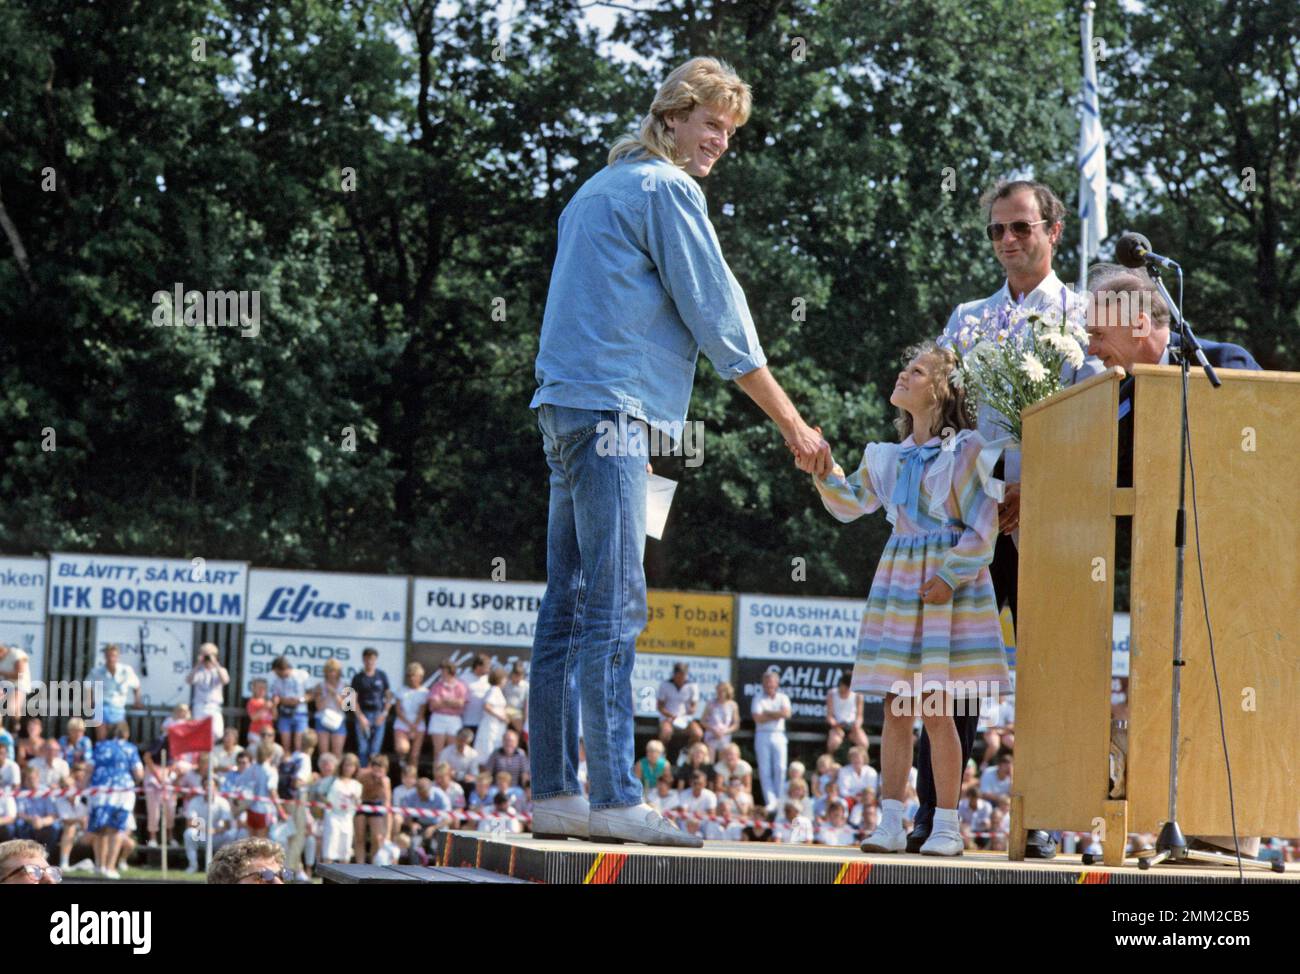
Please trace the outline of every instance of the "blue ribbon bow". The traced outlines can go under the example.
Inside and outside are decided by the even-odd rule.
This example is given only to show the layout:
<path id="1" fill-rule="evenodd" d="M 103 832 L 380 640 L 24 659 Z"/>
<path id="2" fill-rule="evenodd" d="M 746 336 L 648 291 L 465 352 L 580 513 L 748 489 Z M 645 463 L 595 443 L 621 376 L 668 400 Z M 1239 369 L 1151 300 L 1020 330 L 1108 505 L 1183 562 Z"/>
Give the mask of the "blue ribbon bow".
<path id="1" fill-rule="evenodd" d="M 942 445 L 922 446 L 913 446 L 901 448 L 900 457 L 902 464 L 890 501 L 897 507 L 902 507 L 914 523 L 919 520 L 919 491 L 925 467 L 942 449 Z"/>

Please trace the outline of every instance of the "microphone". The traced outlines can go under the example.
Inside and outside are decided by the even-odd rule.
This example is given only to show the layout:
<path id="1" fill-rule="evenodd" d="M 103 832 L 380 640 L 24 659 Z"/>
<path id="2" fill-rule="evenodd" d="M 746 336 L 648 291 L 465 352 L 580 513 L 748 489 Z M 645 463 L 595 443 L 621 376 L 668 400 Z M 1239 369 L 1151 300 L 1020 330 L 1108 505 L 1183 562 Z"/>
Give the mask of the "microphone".
<path id="1" fill-rule="evenodd" d="M 1116 243 L 1115 256 L 1118 263 L 1131 268 L 1139 268 L 1154 264 L 1169 269 L 1180 269 L 1177 262 L 1151 251 L 1150 240 L 1141 234 L 1127 230 Z"/>

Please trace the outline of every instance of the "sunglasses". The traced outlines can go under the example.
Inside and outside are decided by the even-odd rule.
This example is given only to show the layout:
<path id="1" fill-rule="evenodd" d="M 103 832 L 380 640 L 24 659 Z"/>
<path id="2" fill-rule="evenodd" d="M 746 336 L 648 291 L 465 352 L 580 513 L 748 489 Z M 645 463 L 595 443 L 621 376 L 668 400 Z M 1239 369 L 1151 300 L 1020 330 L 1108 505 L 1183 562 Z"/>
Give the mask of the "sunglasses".
<path id="1" fill-rule="evenodd" d="M 986 227 L 986 234 L 990 241 L 1000 241 L 1009 228 L 1016 238 L 1025 239 L 1030 235 L 1034 226 L 1048 222 L 1046 219 L 1036 221 L 1013 221 L 1009 223 L 989 223 Z"/>
<path id="2" fill-rule="evenodd" d="M 284 883 L 292 881 L 294 875 L 292 871 L 285 869 L 276 870 L 270 869 L 263 869 L 247 873 L 240 877 L 238 882 L 242 882 L 251 877 L 257 877 L 259 884 L 273 884 L 278 880 Z"/>
<path id="3" fill-rule="evenodd" d="M 62 871 L 57 867 L 47 866 L 43 867 L 31 864 L 21 866 L 0 878 L 0 883 L 6 882 L 11 878 L 21 872 L 25 872 L 33 882 L 40 883 L 45 876 L 49 877 L 52 883 L 59 884 L 62 880 Z"/>

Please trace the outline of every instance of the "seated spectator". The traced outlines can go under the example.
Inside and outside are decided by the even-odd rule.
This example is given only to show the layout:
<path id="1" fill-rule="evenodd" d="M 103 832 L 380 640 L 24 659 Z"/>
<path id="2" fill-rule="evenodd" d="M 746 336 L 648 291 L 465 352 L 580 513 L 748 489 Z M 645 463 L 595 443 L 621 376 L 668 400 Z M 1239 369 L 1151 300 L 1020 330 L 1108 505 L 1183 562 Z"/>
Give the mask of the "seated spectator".
<path id="1" fill-rule="evenodd" d="M 793 804 L 799 808 L 799 813 L 811 821 L 814 813 L 813 803 L 808 793 L 808 786 L 804 779 L 800 778 L 788 782 L 787 792 L 784 805 Z"/>
<path id="2" fill-rule="evenodd" d="M 223 732 L 222 740 L 212 751 L 213 770 L 218 781 L 228 772 L 234 769 L 238 755 L 245 749 L 238 743 L 238 729 L 234 727 L 226 727 Z"/>
<path id="3" fill-rule="evenodd" d="M 277 768 L 284 759 L 285 749 L 277 740 L 273 729 L 269 729 L 263 732 L 260 745 L 253 747 L 256 764 L 256 755 L 261 744 L 270 747 L 271 754 L 266 763 L 273 767 Z"/>
<path id="4" fill-rule="evenodd" d="M 727 781 L 725 790 L 726 796 L 735 806 L 737 817 L 742 818 L 748 818 L 752 815 L 755 803 L 752 792 L 752 785 L 745 785 L 743 778 L 733 777 Z"/>
<path id="5" fill-rule="evenodd" d="M 446 763 L 451 767 L 454 777 L 467 792 L 472 789 L 480 767 L 480 755 L 472 746 L 475 734 L 473 729 L 462 727 L 456 734 L 454 742 L 447 745 L 438 753 L 437 762 Z"/>
<path id="6" fill-rule="evenodd" d="M 414 795 L 406 797 L 399 803 L 394 799 L 395 804 L 412 811 L 405 814 L 399 813 L 396 818 L 397 828 L 409 834 L 422 846 L 432 840 L 436 831 L 454 826 L 453 809 L 448 795 L 428 778 L 419 778 Z"/>
<path id="7" fill-rule="evenodd" d="M 45 739 L 41 755 L 30 760 L 27 765 L 38 770 L 38 779 L 42 788 L 60 788 L 62 781 L 70 775 L 71 771 L 67 761 L 62 757 L 62 749 L 56 738 L 50 737 Z"/>
<path id="8" fill-rule="evenodd" d="M 863 696 L 851 690 L 851 675 L 845 672 L 839 679 L 838 686 L 828 692 L 825 704 L 825 718 L 828 726 L 826 751 L 834 755 L 847 737 L 852 745 L 867 748 L 868 742 L 863 726 Z"/>
<path id="9" fill-rule="evenodd" d="M 735 698 L 735 690 L 729 682 L 718 682 L 715 692 L 715 697 L 706 706 L 703 714 L 704 742 L 710 749 L 710 753 L 721 757 L 723 750 L 732 743 L 732 736 L 740 727 L 740 710 Z"/>
<path id="10" fill-rule="evenodd" d="M 993 807 L 990 802 L 980 797 L 978 786 L 971 786 L 965 790 L 962 801 L 960 801 L 957 810 L 959 822 L 970 832 L 978 845 L 979 839 L 975 834 L 988 832 Z"/>
<path id="11" fill-rule="evenodd" d="M 816 820 L 827 819 L 829 810 L 829 805 L 833 802 L 843 800 L 839 793 L 838 781 L 832 780 L 827 784 L 823 795 L 813 799 L 813 815 Z"/>
<path id="12" fill-rule="evenodd" d="M 880 812 L 879 805 L 876 800 L 861 804 L 861 822 L 856 826 L 859 830 L 860 835 L 868 835 L 876 829 L 879 823 L 879 816 Z"/>
<path id="13" fill-rule="evenodd" d="M 691 745 L 681 753 L 686 760 L 678 766 L 674 773 L 674 786 L 680 790 L 689 789 L 696 771 L 704 772 L 707 780 L 709 768 L 709 755 L 707 746 L 701 741 Z"/>
<path id="14" fill-rule="evenodd" d="M 501 772 L 508 772 L 515 783 L 522 787 L 528 785 L 530 781 L 528 756 L 519 746 L 519 733 L 512 728 L 505 730 L 501 747 L 495 750 L 485 761 L 482 769 L 492 775 L 494 782 Z"/>
<path id="15" fill-rule="evenodd" d="M 660 682 L 656 696 L 656 707 L 660 724 L 659 739 L 666 747 L 669 743 L 676 729 L 685 729 L 693 724 L 698 727 L 701 714 L 699 685 L 689 679 L 689 664 L 679 662 L 674 664 L 671 678 Z M 701 727 L 699 740 L 703 741 L 703 731 Z"/>
<path id="16" fill-rule="evenodd" d="M 842 798 L 854 803 L 863 801 L 869 791 L 874 797 L 878 792 L 879 775 L 877 771 L 866 763 L 867 755 L 866 749 L 856 746 L 849 749 L 850 765 L 841 768 L 838 777 L 839 791 Z"/>
<path id="17" fill-rule="evenodd" d="M 9 788 L 15 790 L 19 788 L 21 781 L 21 769 L 17 763 L 10 758 L 10 744 L 0 741 L 0 789 Z"/>
<path id="18" fill-rule="evenodd" d="M 494 802 L 497 794 L 504 793 L 507 797 L 508 806 L 517 812 L 521 810 L 528 800 L 523 789 L 513 784 L 513 779 L 510 771 L 500 771 L 495 776 L 494 783 L 487 793 L 487 801 Z"/>
<path id="19" fill-rule="evenodd" d="M 221 778 L 218 790 L 229 793 L 236 793 L 242 791 L 242 781 L 252 763 L 252 755 L 246 750 L 241 750 L 236 757 L 235 766 L 231 769 Z M 234 804 L 239 805 L 239 799 L 234 799 Z"/>
<path id="20" fill-rule="evenodd" d="M 678 791 L 674 789 L 671 777 L 665 774 L 657 779 L 654 790 L 646 796 L 645 802 L 665 816 L 678 808 Z"/>
<path id="21" fill-rule="evenodd" d="M 66 734 L 58 740 L 64 759 L 71 765 L 89 761 L 93 750 L 93 743 L 85 732 L 85 721 L 79 717 L 73 717 L 66 724 Z"/>
<path id="22" fill-rule="evenodd" d="M 979 789 L 981 797 L 991 802 L 995 802 L 999 798 L 1010 794 L 1012 775 L 1013 758 L 1010 753 L 1004 751 L 997 759 L 995 764 L 985 769 L 979 779 Z"/>
<path id="23" fill-rule="evenodd" d="M 744 826 L 734 801 L 726 796 L 719 798 L 715 817 L 702 822 L 700 833 L 703 838 L 712 840 L 741 841 Z"/>
<path id="24" fill-rule="evenodd" d="M 224 846 L 241 838 L 245 833 L 238 827 L 230 801 L 219 794 L 215 794 L 210 805 L 204 791 L 190 797 L 184 807 L 185 829 L 182 836 L 187 862 L 186 873 L 196 873 L 198 869 L 198 857 L 200 848 L 206 848 L 208 823 L 211 815 L 212 848 L 214 854 Z"/>
<path id="25" fill-rule="evenodd" d="M 400 850 L 397 862 L 398 865 L 419 866 L 430 866 L 430 857 L 419 842 L 414 839 L 412 835 L 403 832 L 398 834 L 395 840 Z"/>
<path id="26" fill-rule="evenodd" d="M 410 764 L 404 764 L 401 770 L 401 784 L 392 790 L 392 805 L 396 807 L 404 807 L 409 800 L 414 798 L 418 792 L 417 786 L 418 774 L 416 767 Z M 400 827 L 400 820 L 395 824 Z"/>
<path id="27" fill-rule="evenodd" d="M 83 795 L 77 794 L 67 794 L 56 799 L 55 804 L 57 814 L 62 825 L 60 834 L 59 865 L 65 872 L 73 869 L 69 862 L 72 851 L 78 837 L 85 834 L 89 816 L 89 808 Z M 80 791 L 87 787 L 90 776 L 89 764 L 82 763 L 77 765 L 72 774 L 61 782 L 61 787 Z"/>
<path id="28" fill-rule="evenodd" d="M 745 790 L 752 793 L 753 781 L 753 770 L 751 765 L 741 759 L 739 747 L 735 744 L 729 744 L 722 748 L 719 761 L 713 766 L 716 787 L 725 788 L 731 778 L 739 778 Z"/>
<path id="29" fill-rule="evenodd" d="M 837 781 L 841 767 L 831 754 L 824 753 L 818 757 L 815 768 L 812 785 L 812 792 L 814 797 L 821 797 L 825 794 L 827 785 L 831 781 Z"/>
<path id="30" fill-rule="evenodd" d="M 645 755 L 637 761 L 635 767 L 636 775 L 642 783 L 645 793 L 653 792 L 660 777 L 668 776 L 671 784 L 671 776 L 668 763 L 664 755 L 665 750 L 663 742 L 653 738 L 646 744 Z"/>
<path id="31" fill-rule="evenodd" d="M 769 812 L 764 807 L 756 805 L 752 817 L 752 821 L 742 829 L 741 841 L 752 842 L 775 842 L 777 838 L 775 831 L 771 825 Z"/>
<path id="32" fill-rule="evenodd" d="M 847 822 L 847 807 L 843 800 L 836 798 L 829 803 L 826 821 L 817 832 L 816 843 L 831 846 L 851 846 L 856 844 L 856 832 Z"/>
<path id="33" fill-rule="evenodd" d="M 483 832 L 506 833 L 513 834 L 523 832 L 522 823 L 511 813 L 508 796 L 503 792 L 498 792 L 493 799 L 490 813 L 484 815 L 478 824 L 477 831 Z"/>
<path id="34" fill-rule="evenodd" d="M 32 716 L 27 718 L 27 723 L 24 735 L 18 739 L 16 758 L 20 764 L 26 764 L 43 753 L 45 741 L 42 720 L 38 717 Z"/>
<path id="35" fill-rule="evenodd" d="M 715 793 L 706 787 L 708 774 L 704 771 L 698 769 L 692 773 L 691 788 L 678 792 L 678 808 L 684 815 L 683 826 L 688 833 L 699 834 L 703 819 L 713 815 L 717 806 L 717 798 Z"/>
<path id="36" fill-rule="evenodd" d="M 491 775 L 486 772 L 481 772 L 475 780 L 473 789 L 467 797 L 467 808 L 471 811 L 477 811 L 487 814 L 491 807 L 492 800 L 489 795 L 493 785 Z"/>
<path id="37" fill-rule="evenodd" d="M 450 807 L 454 812 L 464 810 L 466 806 L 466 797 L 462 785 L 453 779 L 451 766 L 445 762 L 438 762 L 434 768 L 434 785 L 448 798 Z"/>
<path id="38" fill-rule="evenodd" d="M 778 836 L 778 841 L 787 844 L 811 844 L 814 840 L 814 829 L 811 819 L 801 813 L 800 805 L 792 801 L 786 801 L 782 807 L 783 817 L 777 828 Z"/>
<path id="39" fill-rule="evenodd" d="M 53 798 L 47 795 L 38 795 L 33 797 L 19 797 L 15 800 L 16 810 L 13 838 L 29 839 L 40 843 L 45 848 L 48 859 L 57 856 L 62 825 Z M 29 791 L 41 791 L 39 770 L 29 765 L 24 770 L 22 780 L 23 789 Z"/>
<path id="40" fill-rule="evenodd" d="M 806 766 L 801 762 L 796 760 L 789 763 L 786 778 L 782 783 L 780 790 L 780 796 L 781 802 L 784 802 L 788 796 L 790 786 L 793 782 L 798 781 L 806 784 Z"/>
<path id="41" fill-rule="evenodd" d="M 994 805 L 990 817 L 989 828 L 990 836 L 986 848 L 992 851 L 1007 851 L 1010 826 L 1009 810 L 999 803 Z M 1006 800 L 1009 806 L 1009 799 Z"/>

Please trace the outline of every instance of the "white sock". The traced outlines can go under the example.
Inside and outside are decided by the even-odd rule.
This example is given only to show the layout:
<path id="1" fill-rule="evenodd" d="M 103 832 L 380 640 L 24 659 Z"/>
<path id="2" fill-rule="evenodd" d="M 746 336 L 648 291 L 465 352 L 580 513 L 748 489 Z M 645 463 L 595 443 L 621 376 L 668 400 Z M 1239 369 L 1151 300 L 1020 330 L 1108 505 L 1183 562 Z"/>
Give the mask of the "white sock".
<path id="1" fill-rule="evenodd" d="M 903 805 L 901 801 L 890 799 L 883 799 L 881 803 L 881 827 L 889 832 L 896 832 L 901 830 L 903 826 Z"/>
<path id="2" fill-rule="evenodd" d="M 956 835 L 960 834 L 958 814 L 956 809 L 936 808 L 934 815 L 934 826 L 933 831 Z"/>

